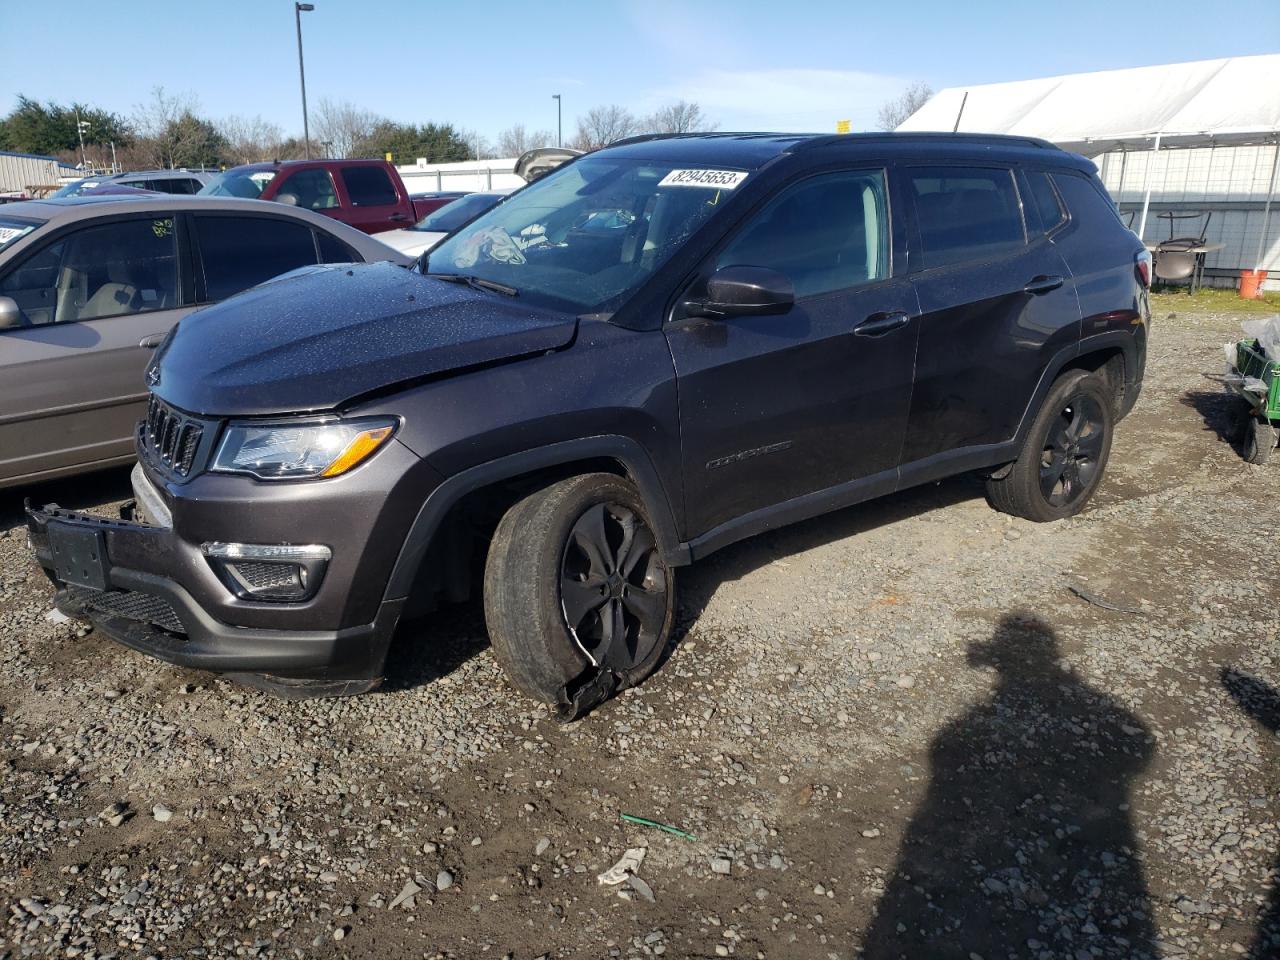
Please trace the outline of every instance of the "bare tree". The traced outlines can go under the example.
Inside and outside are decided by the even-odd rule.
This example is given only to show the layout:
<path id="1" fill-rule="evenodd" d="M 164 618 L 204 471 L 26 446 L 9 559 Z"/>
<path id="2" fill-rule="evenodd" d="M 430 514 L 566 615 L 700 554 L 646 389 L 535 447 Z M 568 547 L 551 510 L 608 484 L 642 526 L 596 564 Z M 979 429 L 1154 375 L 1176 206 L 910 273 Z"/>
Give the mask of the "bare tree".
<path id="1" fill-rule="evenodd" d="M 361 146 L 369 140 L 383 118 L 372 112 L 362 109 L 347 101 L 336 102 L 326 98 L 321 100 L 312 115 L 312 142 L 324 146 L 323 152 L 335 158 L 349 158 L 361 152 Z"/>
<path id="2" fill-rule="evenodd" d="M 226 153 L 228 159 L 238 164 L 277 159 L 286 159 L 282 156 L 285 139 L 281 128 L 276 124 L 266 121 L 260 116 L 251 117 L 232 115 L 221 120 L 217 127 L 227 142 Z"/>
<path id="3" fill-rule="evenodd" d="M 497 152 L 500 157 L 518 157 L 528 150 L 551 145 L 554 138 L 549 130 L 537 130 L 529 133 L 523 124 L 516 124 L 498 134 Z"/>
<path id="4" fill-rule="evenodd" d="M 882 104 L 878 112 L 878 125 L 881 130 L 891 131 L 895 129 L 929 100 L 935 91 L 925 82 L 915 82 L 895 98 Z"/>
<path id="5" fill-rule="evenodd" d="M 594 107 L 578 119 L 577 130 L 572 146 L 583 151 L 598 149 L 635 134 L 642 126 L 633 114 L 625 108 L 617 105 Z"/>
<path id="6" fill-rule="evenodd" d="M 199 108 L 198 100 L 192 93 L 168 95 L 162 85 L 152 88 L 152 100 L 135 107 L 133 123 L 138 135 L 135 144 L 134 153 L 141 165 L 156 168 L 170 168 L 181 165 L 187 155 L 198 152 L 208 132 L 201 129 L 199 123 L 185 122 L 194 119 Z"/>
<path id="7" fill-rule="evenodd" d="M 680 100 L 661 108 L 643 122 L 644 127 L 653 133 L 676 133 L 707 132 L 716 130 L 719 124 L 710 120 L 703 112 L 697 103 Z"/>

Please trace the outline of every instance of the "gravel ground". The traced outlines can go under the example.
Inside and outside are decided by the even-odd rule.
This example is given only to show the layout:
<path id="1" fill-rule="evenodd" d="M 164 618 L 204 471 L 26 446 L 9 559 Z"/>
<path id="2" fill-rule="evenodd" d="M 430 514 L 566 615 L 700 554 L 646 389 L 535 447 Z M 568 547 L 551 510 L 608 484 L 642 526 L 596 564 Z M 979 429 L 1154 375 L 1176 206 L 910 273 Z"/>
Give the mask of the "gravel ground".
<path id="1" fill-rule="evenodd" d="M 1280 735 L 1280 595 L 1276 571 L 1280 468 L 1246 466 L 1229 441 L 1234 406 L 1212 379 L 1239 317 L 1193 312 L 1171 297 L 1157 306 L 1146 392 L 1117 435 L 1108 479 L 1087 514 L 1042 527 L 991 512 L 973 478 L 959 478 L 756 538 L 681 574 L 680 641 L 657 676 L 582 721 L 563 727 L 508 686 L 488 653 L 479 611 L 471 606 L 402 630 L 387 688 L 357 699 L 285 703 L 206 675 L 154 663 L 72 623 L 49 623 L 50 587 L 25 556 L 19 497 L 107 509 L 128 494 L 125 475 L 112 473 L 4 496 L 0 517 L 0 957 L 488 957 L 1003 958 L 1280 957 Z M 629 847 L 645 850 L 634 880 L 613 887 L 596 881 Z M 621 812 L 678 826 L 696 840 L 620 820 Z"/>

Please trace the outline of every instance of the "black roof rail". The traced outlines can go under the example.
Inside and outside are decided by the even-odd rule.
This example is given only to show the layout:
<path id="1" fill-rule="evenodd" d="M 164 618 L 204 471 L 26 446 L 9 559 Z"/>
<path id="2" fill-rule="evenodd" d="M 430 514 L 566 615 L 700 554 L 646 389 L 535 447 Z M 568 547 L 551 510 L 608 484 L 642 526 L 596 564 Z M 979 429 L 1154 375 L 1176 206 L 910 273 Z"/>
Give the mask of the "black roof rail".
<path id="1" fill-rule="evenodd" d="M 1040 138 L 999 134 L 957 133 L 943 131 L 899 132 L 885 131 L 822 135 L 807 142 L 804 146 L 809 149 L 851 142 L 933 142 L 1015 147 L 1028 147 L 1040 149 L 1059 150 L 1058 146 Z"/>

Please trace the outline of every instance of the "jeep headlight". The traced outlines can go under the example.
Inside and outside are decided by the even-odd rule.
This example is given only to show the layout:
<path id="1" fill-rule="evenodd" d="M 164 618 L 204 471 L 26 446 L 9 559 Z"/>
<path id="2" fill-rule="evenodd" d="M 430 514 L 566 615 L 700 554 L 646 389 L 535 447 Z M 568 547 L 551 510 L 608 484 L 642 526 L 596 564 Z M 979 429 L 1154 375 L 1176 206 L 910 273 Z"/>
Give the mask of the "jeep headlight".
<path id="1" fill-rule="evenodd" d="M 392 418 L 362 418 L 364 419 L 281 422 L 232 422 L 226 429 L 211 467 L 212 471 L 247 474 L 263 480 L 329 478 L 344 474 L 369 458 L 389 440 L 398 423 Z"/>

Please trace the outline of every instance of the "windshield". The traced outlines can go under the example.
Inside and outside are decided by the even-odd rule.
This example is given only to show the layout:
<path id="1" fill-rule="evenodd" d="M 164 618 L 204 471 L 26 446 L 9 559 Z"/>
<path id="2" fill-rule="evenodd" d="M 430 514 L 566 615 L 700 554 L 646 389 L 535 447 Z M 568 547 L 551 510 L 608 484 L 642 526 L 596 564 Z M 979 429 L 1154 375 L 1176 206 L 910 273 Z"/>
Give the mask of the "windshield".
<path id="1" fill-rule="evenodd" d="M 0 217 L 0 250 L 35 229 L 39 223 L 12 218 Z"/>
<path id="2" fill-rule="evenodd" d="M 416 231 L 449 233 L 457 229 L 468 221 L 496 204 L 503 199 L 503 195 L 476 193 L 459 198 L 432 212 L 411 228 Z"/>
<path id="3" fill-rule="evenodd" d="M 422 268 L 424 272 L 470 276 L 507 286 L 533 302 L 577 313 L 612 312 L 648 278 L 717 210 L 723 198 L 749 175 L 745 171 L 676 168 L 667 163 L 600 156 L 572 162 L 522 190 L 466 226 L 432 250 Z"/>
<path id="4" fill-rule="evenodd" d="M 247 171 L 233 169 L 220 174 L 198 191 L 198 195 L 236 197 L 248 199 L 258 199 L 265 188 L 276 175 L 276 171 L 268 169 Z"/>

